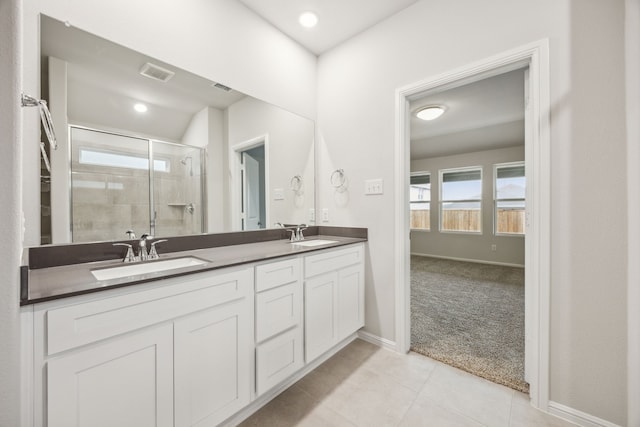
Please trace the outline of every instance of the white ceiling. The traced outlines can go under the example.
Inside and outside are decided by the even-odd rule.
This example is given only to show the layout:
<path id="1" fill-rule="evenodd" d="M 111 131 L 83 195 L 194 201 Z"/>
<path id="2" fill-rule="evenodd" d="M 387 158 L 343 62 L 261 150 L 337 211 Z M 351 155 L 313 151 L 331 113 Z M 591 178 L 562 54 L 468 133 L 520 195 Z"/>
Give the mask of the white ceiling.
<path id="1" fill-rule="evenodd" d="M 318 55 L 335 46 L 418 1 L 419 0 L 238 0 L 280 30 L 315 54 Z M 298 22 L 299 15 L 307 10 L 316 13 L 319 19 L 318 25 L 311 29 L 303 28 Z"/>
<path id="2" fill-rule="evenodd" d="M 212 86 L 212 82 L 206 79 L 73 27 L 67 27 L 61 22 L 42 15 L 41 26 L 41 57 L 51 56 L 67 61 L 68 115 L 71 122 L 78 124 L 100 125 L 104 128 L 128 130 L 140 135 L 149 136 L 170 141 L 180 141 L 194 114 L 208 106 L 223 109 L 247 96 L 237 91 L 226 92 Z M 173 79 L 164 83 L 139 75 L 140 70 L 147 61 L 175 72 Z M 133 105 L 138 102 L 144 102 L 149 108 L 148 113 L 141 115 L 133 112 Z"/>
<path id="3" fill-rule="evenodd" d="M 435 157 L 514 146 L 524 144 L 524 70 L 520 69 L 431 95 L 427 95 L 411 102 L 410 109 L 412 115 L 410 123 L 411 147 L 411 159 Z M 431 121 L 424 121 L 417 118 L 414 113 L 426 105 L 444 105 L 447 111 L 438 119 Z"/>

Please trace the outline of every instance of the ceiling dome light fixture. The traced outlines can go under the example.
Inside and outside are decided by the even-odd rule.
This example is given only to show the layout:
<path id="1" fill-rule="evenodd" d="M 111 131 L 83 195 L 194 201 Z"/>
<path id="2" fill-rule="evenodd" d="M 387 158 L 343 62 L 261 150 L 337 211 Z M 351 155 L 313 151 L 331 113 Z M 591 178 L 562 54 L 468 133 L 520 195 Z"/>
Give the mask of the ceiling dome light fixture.
<path id="1" fill-rule="evenodd" d="M 138 113 L 143 113 L 147 112 L 148 108 L 145 104 L 140 103 L 136 103 L 134 106 L 135 111 L 140 112 Z"/>
<path id="2" fill-rule="evenodd" d="M 421 119 L 426 121 L 430 121 L 436 119 L 442 115 L 446 110 L 444 106 L 434 105 L 430 105 L 432 106 L 427 106 L 420 109 L 416 112 L 416 116 Z"/>
<path id="3" fill-rule="evenodd" d="M 315 13 L 311 12 L 303 12 L 299 17 L 299 24 L 306 28 L 312 28 L 316 26 L 318 22 L 318 17 Z"/>

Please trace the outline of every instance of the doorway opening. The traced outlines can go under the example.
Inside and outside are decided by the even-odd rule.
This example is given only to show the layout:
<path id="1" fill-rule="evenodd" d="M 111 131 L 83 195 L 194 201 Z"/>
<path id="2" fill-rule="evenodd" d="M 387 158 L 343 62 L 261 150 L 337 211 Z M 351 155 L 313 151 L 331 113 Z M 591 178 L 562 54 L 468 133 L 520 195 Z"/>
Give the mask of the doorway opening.
<path id="1" fill-rule="evenodd" d="M 396 93 L 396 243 L 396 348 L 403 353 L 409 351 L 411 343 L 410 292 L 410 133 L 411 102 L 422 97 L 435 94 L 512 71 L 525 68 L 529 70 L 528 84 L 525 91 L 529 104 L 525 145 L 526 202 L 525 223 L 526 234 L 524 263 L 525 267 L 525 379 L 530 385 L 530 399 L 533 406 L 546 410 L 548 406 L 549 374 L 549 314 L 550 192 L 549 81 L 548 42 L 543 40 L 398 89 Z"/>
<path id="2" fill-rule="evenodd" d="M 233 190 L 235 205 L 233 222 L 237 224 L 235 228 L 243 230 L 254 230 L 267 228 L 269 214 L 268 203 L 268 178 L 269 174 L 268 167 L 268 140 L 266 135 L 234 146 L 232 150 L 234 156 L 235 174 L 238 178 Z"/>
<path id="3" fill-rule="evenodd" d="M 410 208 L 411 350 L 492 381 L 526 393 L 530 387 L 524 378 L 525 230 L 526 183 L 525 176 L 525 91 L 528 69 L 522 68 L 435 93 L 428 92 L 410 102 Z M 445 111 L 441 117 L 422 119 L 419 113 L 436 106 Z"/>

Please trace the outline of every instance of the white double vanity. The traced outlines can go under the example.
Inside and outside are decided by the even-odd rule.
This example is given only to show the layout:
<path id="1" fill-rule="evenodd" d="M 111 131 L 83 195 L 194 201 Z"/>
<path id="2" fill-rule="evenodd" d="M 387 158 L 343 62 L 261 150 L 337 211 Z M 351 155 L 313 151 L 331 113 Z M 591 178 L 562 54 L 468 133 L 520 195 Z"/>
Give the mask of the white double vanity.
<path id="1" fill-rule="evenodd" d="M 115 288 L 83 294 L 23 302 L 23 335 L 27 356 L 23 373 L 29 380 L 24 389 L 25 408 L 33 426 L 64 427 L 212 426 L 238 423 L 353 339 L 356 331 L 364 325 L 364 239 L 343 239 L 330 247 L 294 248 L 286 241 L 263 242 L 215 248 L 220 252 L 245 254 L 239 262 L 206 270 L 193 269 L 170 278 L 154 277 L 131 286 L 121 279 Z M 74 265 L 35 270 L 31 281 L 59 280 L 60 274 L 78 275 L 81 267 Z M 268 254 L 275 245 L 282 245 L 281 254 L 246 262 L 247 254 L 262 252 Z M 212 250 L 198 253 L 204 258 L 213 254 Z M 108 287 L 109 282 L 98 282 L 97 286 Z"/>

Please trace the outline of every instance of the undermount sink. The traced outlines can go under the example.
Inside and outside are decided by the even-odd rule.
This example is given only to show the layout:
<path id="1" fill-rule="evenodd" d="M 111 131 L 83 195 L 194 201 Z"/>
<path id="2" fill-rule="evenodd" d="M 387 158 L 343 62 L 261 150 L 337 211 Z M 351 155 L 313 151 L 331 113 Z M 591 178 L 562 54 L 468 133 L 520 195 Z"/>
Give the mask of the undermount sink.
<path id="1" fill-rule="evenodd" d="M 292 242 L 292 244 L 305 247 L 311 247 L 330 244 L 337 243 L 336 241 L 330 240 L 316 239 L 318 240 L 307 240 L 295 242 Z"/>
<path id="2" fill-rule="evenodd" d="M 108 280 L 144 274 L 162 272 L 170 270 L 207 264 L 207 261 L 194 257 L 183 257 L 158 261 L 145 262 L 132 264 L 127 264 L 115 267 L 105 268 L 90 271 L 97 280 Z"/>

